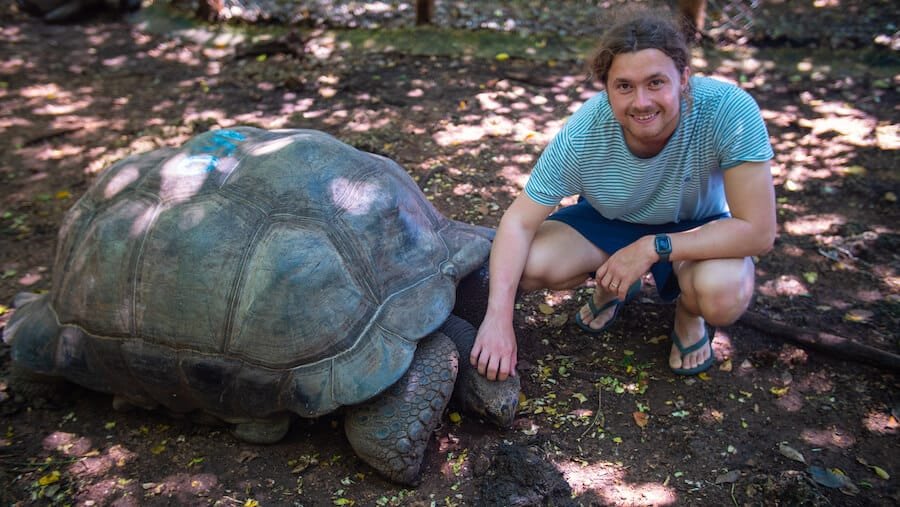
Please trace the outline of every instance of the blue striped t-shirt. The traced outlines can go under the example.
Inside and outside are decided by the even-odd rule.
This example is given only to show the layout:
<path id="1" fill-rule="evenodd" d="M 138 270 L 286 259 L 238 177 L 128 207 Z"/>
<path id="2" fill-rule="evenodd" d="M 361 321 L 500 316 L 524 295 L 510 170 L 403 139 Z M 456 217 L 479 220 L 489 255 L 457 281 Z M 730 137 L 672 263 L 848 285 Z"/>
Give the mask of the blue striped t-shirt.
<path id="1" fill-rule="evenodd" d="M 525 187 L 526 194 L 540 205 L 555 206 L 566 196 L 581 195 L 604 217 L 635 223 L 656 224 L 700 219 L 728 211 L 723 184 L 723 171 L 745 162 L 757 162 L 771 160 L 773 153 L 766 128 L 755 100 L 739 87 L 707 77 L 692 77 L 693 104 L 690 109 L 682 98 L 680 122 L 663 150 L 652 158 L 638 158 L 628 149 L 620 125 L 613 115 L 605 91 L 594 96 L 576 111 L 540 156 Z"/>

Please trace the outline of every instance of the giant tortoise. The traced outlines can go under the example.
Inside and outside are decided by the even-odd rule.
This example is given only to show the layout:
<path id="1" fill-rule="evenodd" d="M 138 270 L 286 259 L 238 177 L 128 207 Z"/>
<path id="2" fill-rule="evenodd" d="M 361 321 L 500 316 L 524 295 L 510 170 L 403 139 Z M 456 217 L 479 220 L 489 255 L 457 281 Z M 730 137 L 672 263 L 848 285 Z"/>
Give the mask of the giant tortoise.
<path id="1" fill-rule="evenodd" d="M 310 130 L 264 130 L 241 127 L 200 134 L 178 149 L 162 149 L 123 160 L 106 170 L 67 214 L 60 230 L 50 292 L 42 295 L 20 295 L 3 339 L 11 344 L 14 363 L 21 371 L 63 377 L 87 388 L 116 395 L 115 402 L 150 408 L 161 405 L 176 413 L 204 412 L 232 424 L 236 436 L 258 444 L 279 441 L 288 431 L 292 414 L 312 418 L 346 406 L 345 432 L 359 456 L 396 483 L 416 484 L 428 442 L 455 388 L 464 406 L 501 425 L 511 424 L 518 402 L 518 379 L 489 383 L 470 367 L 467 359 L 475 335 L 473 326 L 453 315 L 460 279 L 481 269 L 488 255 L 493 231 L 448 219 L 436 211 L 405 171 L 390 159 L 353 148 L 324 133 Z"/>

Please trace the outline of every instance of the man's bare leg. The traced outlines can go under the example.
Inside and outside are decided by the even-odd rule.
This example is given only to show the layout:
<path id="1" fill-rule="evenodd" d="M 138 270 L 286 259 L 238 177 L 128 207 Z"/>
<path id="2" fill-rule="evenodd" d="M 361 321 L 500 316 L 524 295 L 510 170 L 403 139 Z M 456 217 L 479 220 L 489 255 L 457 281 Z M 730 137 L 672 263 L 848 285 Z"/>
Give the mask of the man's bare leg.
<path id="1" fill-rule="evenodd" d="M 726 326 L 736 321 L 749 305 L 754 291 L 754 266 L 751 259 L 718 259 L 699 261 L 681 261 L 673 264 L 681 289 L 681 294 L 677 301 L 674 328 L 675 333 L 680 339 L 682 346 L 686 348 L 701 340 L 705 331 L 705 321 L 714 326 Z M 668 364 L 673 368 L 691 369 L 701 364 L 710 357 L 710 347 L 704 347 L 683 356 L 673 343 Z"/>

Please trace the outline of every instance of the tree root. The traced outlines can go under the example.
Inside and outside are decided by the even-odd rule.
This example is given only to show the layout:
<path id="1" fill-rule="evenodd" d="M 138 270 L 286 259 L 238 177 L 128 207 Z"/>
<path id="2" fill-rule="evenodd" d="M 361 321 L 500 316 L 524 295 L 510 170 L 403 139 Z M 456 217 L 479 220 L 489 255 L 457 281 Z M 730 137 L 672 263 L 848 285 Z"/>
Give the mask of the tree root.
<path id="1" fill-rule="evenodd" d="M 806 349 L 824 353 L 838 359 L 849 360 L 865 363 L 896 373 L 900 371 L 900 355 L 865 345 L 847 338 L 832 334 L 793 326 L 778 322 L 754 312 L 746 312 L 737 322 L 741 324 L 770 336 L 779 338 Z"/>

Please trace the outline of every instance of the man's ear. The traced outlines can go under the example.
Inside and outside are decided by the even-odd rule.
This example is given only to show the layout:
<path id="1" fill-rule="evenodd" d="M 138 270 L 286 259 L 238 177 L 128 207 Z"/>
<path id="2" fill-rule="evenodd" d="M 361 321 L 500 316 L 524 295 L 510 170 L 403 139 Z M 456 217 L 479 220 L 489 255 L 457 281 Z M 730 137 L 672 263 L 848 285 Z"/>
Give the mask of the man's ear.
<path id="1" fill-rule="evenodd" d="M 691 74 L 691 69 L 686 65 L 682 72 L 681 81 L 680 86 L 681 84 L 681 92 L 684 93 L 689 85 L 689 81 Z"/>

